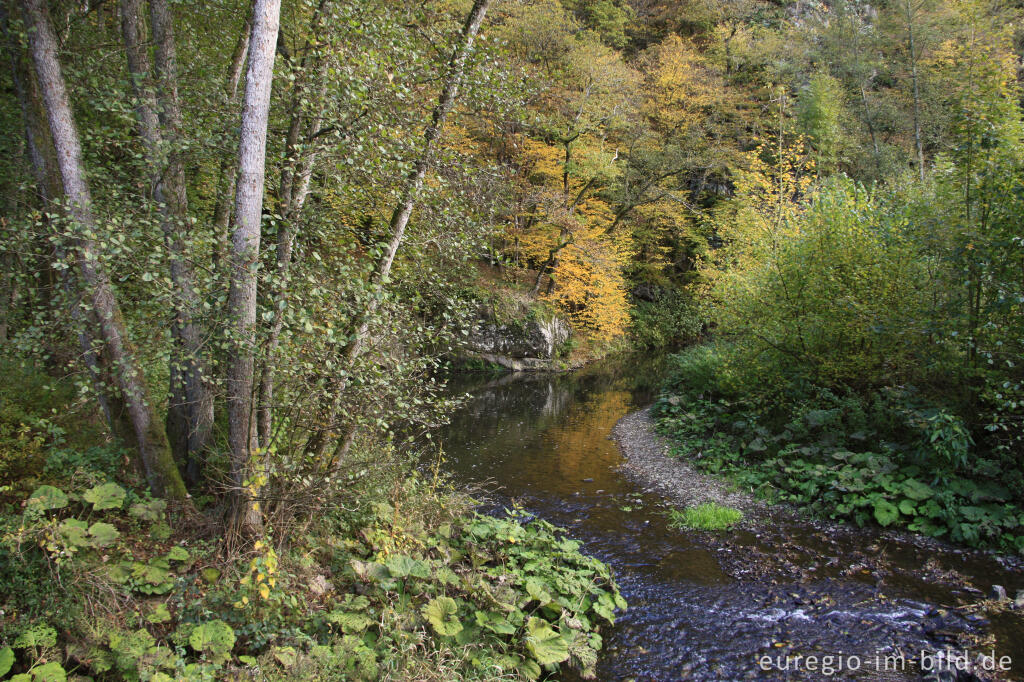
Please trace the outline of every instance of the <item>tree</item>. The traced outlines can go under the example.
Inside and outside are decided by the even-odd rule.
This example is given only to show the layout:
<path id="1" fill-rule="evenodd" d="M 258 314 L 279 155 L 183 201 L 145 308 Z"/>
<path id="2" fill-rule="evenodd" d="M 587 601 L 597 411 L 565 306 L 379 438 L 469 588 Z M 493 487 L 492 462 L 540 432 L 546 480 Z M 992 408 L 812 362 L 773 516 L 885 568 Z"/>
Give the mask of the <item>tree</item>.
<path id="1" fill-rule="evenodd" d="M 85 332 L 95 335 L 101 353 L 109 357 L 115 379 L 133 430 L 143 470 L 154 493 L 174 499 L 184 499 L 187 495 L 183 482 L 174 462 L 166 435 L 157 420 L 152 400 L 148 396 L 143 377 L 133 358 L 131 347 L 126 338 L 122 314 L 109 278 L 103 266 L 101 248 L 91 237 L 96 228 L 91 196 L 82 159 L 81 147 L 57 53 L 57 42 L 44 0 L 24 0 L 23 6 L 30 32 L 31 53 L 45 109 L 58 167 L 70 231 L 68 246 L 77 265 L 80 285 L 90 308 L 89 319 L 96 322 L 96 329 Z"/>
<path id="2" fill-rule="evenodd" d="M 184 462 L 190 484 L 198 484 L 200 463 L 209 445 L 213 420 L 213 397 L 208 388 L 202 346 L 202 332 L 194 317 L 198 302 L 194 276 L 187 248 L 189 228 L 188 200 L 183 161 L 179 149 L 182 117 L 178 95 L 176 50 L 171 15 L 165 0 L 150 0 L 156 71 L 151 75 L 140 11 L 141 0 L 121 0 L 120 7 L 122 32 L 130 75 L 136 97 L 140 136 L 143 140 L 151 176 L 152 198 L 157 204 L 170 263 L 169 269 L 175 292 L 171 330 L 173 349 L 169 361 L 169 403 L 167 413 L 167 433 L 177 460 Z M 154 74 L 158 82 L 154 85 L 150 79 Z"/>
<path id="3" fill-rule="evenodd" d="M 280 14 L 280 0 L 254 0 L 253 21 L 240 136 L 235 206 L 236 226 L 232 235 L 231 256 L 231 278 L 227 312 L 232 322 L 233 346 L 228 363 L 227 397 L 231 477 L 235 498 L 235 521 L 244 532 L 253 533 L 262 527 L 262 517 L 254 494 L 264 483 L 265 473 L 260 465 L 254 405 L 254 352 L 257 303 L 257 269 L 259 262 L 266 154 L 267 127 Z"/>
<path id="4" fill-rule="evenodd" d="M 381 303 L 397 253 L 403 242 L 410 218 L 425 177 L 433 161 L 436 146 L 446 120 L 454 107 L 464 78 L 466 64 L 490 4 L 490 0 L 475 0 L 463 27 L 459 40 L 448 62 L 444 85 L 423 135 L 423 142 L 418 155 L 401 187 L 398 202 L 389 221 L 390 237 L 379 257 L 370 276 L 371 294 L 360 313 L 353 319 L 350 340 L 340 352 L 346 370 L 350 369 L 360 354 L 370 328 L 372 317 Z M 337 383 L 334 393 L 325 408 L 327 426 L 318 429 L 311 435 L 305 450 L 321 460 L 330 441 L 329 430 L 333 428 L 337 413 L 338 400 L 348 384 L 347 371 Z M 357 430 L 357 424 L 349 423 L 325 469 L 332 472 L 336 463 L 350 446 Z"/>

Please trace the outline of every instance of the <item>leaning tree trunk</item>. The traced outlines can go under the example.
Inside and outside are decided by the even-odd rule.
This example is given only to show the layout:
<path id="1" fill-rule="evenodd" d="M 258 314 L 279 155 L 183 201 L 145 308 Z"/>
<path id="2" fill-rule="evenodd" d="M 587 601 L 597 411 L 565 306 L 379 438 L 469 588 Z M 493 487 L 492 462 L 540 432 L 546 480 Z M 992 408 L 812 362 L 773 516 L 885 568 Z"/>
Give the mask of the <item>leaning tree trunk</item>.
<path id="1" fill-rule="evenodd" d="M 24 0 L 23 4 L 28 25 L 31 51 L 56 155 L 62 188 L 73 230 L 77 233 L 69 245 L 74 252 L 81 283 L 98 325 L 96 336 L 114 367 L 116 383 L 132 426 L 143 470 L 154 493 L 174 499 L 186 499 L 187 492 L 173 459 L 164 430 L 158 422 L 152 402 L 148 398 L 143 377 L 136 363 L 126 335 L 121 312 L 108 276 L 99 257 L 98 245 L 93 241 L 96 227 L 90 194 L 83 165 L 81 147 L 57 53 L 57 42 L 50 20 L 45 0 Z"/>
<path id="2" fill-rule="evenodd" d="M 11 32 L 6 4 L 0 2 L 0 23 L 9 51 L 12 80 L 23 118 L 26 149 L 36 182 L 37 194 L 43 209 L 49 209 L 59 201 L 63 193 L 56 157 L 46 118 L 45 108 L 28 58 Z M 75 274 L 66 268 L 54 269 L 48 263 L 66 261 L 65 248 L 51 247 L 44 238 L 38 237 L 40 266 L 46 269 L 50 286 L 56 288 L 58 282 L 75 323 L 82 359 L 92 381 L 100 407 L 111 431 L 120 440 L 131 443 L 134 432 L 120 395 L 109 389 L 116 384 L 111 366 L 92 334 L 98 327 L 98 320 L 92 312 L 87 316 L 81 307 L 73 278 Z M 54 305 L 52 292 L 45 297 Z"/>
<path id="3" fill-rule="evenodd" d="M 390 222 L 391 238 L 371 277 L 372 295 L 368 297 L 365 307 L 354 324 L 354 333 L 342 352 L 345 366 L 351 368 L 360 353 L 373 316 L 379 306 L 384 288 L 401 244 L 421 186 L 432 161 L 434 149 L 446 119 L 455 104 L 464 75 L 465 65 L 485 16 L 491 0 L 475 0 L 462 31 L 461 38 L 449 61 L 447 78 L 424 135 L 424 144 L 413 168 L 405 180 L 400 197 Z M 336 419 L 340 396 L 344 393 L 351 372 L 347 372 L 340 380 L 326 409 L 327 419 L 311 436 L 306 445 L 306 452 L 322 459 L 330 440 L 329 434 Z M 349 424 L 333 457 L 325 465 L 331 470 L 351 444 L 356 425 Z"/>
<path id="4" fill-rule="evenodd" d="M 168 147 L 181 132 L 181 116 L 177 93 L 176 60 L 171 16 L 164 0 L 152 0 L 150 4 L 155 47 L 154 54 L 158 87 L 154 89 L 150 81 L 150 69 L 140 9 L 141 0 L 120 0 L 121 22 L 129 70 L 136 96 L 140 136 L 144 142 L 147 164 L 152 171 L 151 188 L 160 213 L 161 225 L 169 257 L 169 270 L 175 293 L 170 327 L 173 345 L 169 366 L 169 399 L 166 428 L 173 453 L 178 461 L 184 463 L 186 476 L 193 485 L 199 482 L 201 463 L 211 435 L 213 420 L 213 401 L 204 376 L 202 334 L 193 316 L 198 304 L 193 271 L 187 256 L 188 206 L 184 169 L 180 153 Z"/>
<path id="5" fill-rule="evenodd" d="M 235 496 L 234 518 L 237 525 L 246 534 L 258 532 L 262 525 L 262 517 L 255 496 L 263 482 L 257 449 L 253 399 L 255 330 L 257 301 L 257 269 L 259 258 L 265 171 L 267 129 L 275 53 L 279 26 L 280 0 L 255 0 L 243 112 L 241 126 L 235 208 L 236 223 L 231 246 L 231 280 L 228 305 L 233 331 L 233 348 L 228 362 L 227 395 L 231 478 Z"/>

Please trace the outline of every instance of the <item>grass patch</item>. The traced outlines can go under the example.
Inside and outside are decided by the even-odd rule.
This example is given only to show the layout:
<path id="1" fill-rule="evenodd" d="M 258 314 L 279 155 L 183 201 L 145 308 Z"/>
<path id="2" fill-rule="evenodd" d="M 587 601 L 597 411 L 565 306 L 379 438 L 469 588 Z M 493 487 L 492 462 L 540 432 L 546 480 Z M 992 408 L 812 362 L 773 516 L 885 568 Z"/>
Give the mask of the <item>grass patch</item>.
<path id="1" fill-rule="evenodd" d="M 740 522 L 743 517 L 742 511 L 710 502 L 680 510 L 673 509 L 669 513 L 670 527 L 681 529 L 708 530 L 726 530 Z"/>

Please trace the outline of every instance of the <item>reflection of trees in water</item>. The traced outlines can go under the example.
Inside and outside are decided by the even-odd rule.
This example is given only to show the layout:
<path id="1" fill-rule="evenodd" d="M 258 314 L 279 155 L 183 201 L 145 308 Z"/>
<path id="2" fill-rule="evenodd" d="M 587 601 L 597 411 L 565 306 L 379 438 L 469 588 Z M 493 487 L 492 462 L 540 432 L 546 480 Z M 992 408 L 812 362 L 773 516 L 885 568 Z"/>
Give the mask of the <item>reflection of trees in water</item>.
<path id="1" fill-rule="evenodd" d="M 614 443 L 608 438 L 616 422 L 630 410 L 632 405 L 631 393 L 624 390 L 593 391 L 587 399 L 575 402 L 565 419 L 545 431 L 544 436 L 545 445 L 557 459 L 557 468 L 560 475 L 578 483 L 582 478 L 594 476 L 594 458 L 607 462 L 608 468 L 618 463 L 620 456 Z"/>
<path id="2" fill-rule="evenodd" d="M 547 386 L 546 397 L 545 402 L 541 410 L 541 414 L 546 418 L 554 417 L 563 413 L 569 406 L 572 401 L 573 396 L 571 391 L 566 386 L 558 386 L 554 381 L 548 381 Z"/>

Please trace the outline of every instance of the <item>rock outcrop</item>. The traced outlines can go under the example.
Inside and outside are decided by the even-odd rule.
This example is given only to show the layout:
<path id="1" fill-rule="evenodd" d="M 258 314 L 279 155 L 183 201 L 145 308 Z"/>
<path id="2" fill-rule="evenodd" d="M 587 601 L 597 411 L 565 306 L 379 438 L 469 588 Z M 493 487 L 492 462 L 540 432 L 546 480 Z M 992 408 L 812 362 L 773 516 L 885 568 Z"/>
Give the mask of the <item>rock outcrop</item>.
<path id="1" fill-rule="evenodd" d="M 469 354 L 516 371 L 544 371 L 558 368 L 557 357 L 559 349 L 570 339 L 572 331 L 567 322 L 557 317 L 503 324 L 484 318 L 469 337 L 466 350 Z"/>

